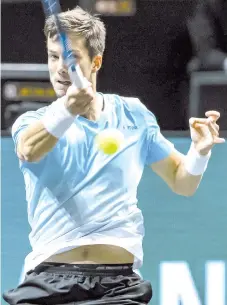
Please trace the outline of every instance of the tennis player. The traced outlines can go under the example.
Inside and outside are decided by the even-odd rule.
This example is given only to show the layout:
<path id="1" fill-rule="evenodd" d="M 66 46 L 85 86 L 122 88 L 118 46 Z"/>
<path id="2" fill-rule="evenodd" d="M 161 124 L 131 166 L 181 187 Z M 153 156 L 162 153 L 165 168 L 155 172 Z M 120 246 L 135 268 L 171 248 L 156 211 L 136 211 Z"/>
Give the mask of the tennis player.
<path id="1" fill-rule="evenodd" d="M 219 128 L 216 122 L 221 114 L 215 111 L 208 111 L 205 118 L 191 118 L 189 123 L 191 132 L 192 143 L 187 155 L 180 154 L 161 133 L 154 115 L 136 98 L 127 98 L 112 94 L 103 94 L 96 91 L 97 74 L 101 67 L 105 43 L 106 30 L 102 20 L 78 8 L 60 14 L 60 23 L 68 34 L 78 62 L 85 77 L 89 82 L 85 89 L 79 90 L 71 82 L 62 58 L 62 50 L 56 34 L 56 28 L 52 18 L 47 19 L 45 26 L 45 33 L 47 40 L 48 62 L 51 82 L 58 97 L 52 104 L 37 111 L 29 111 L 18 118 L 12 127 L 12 134 L 24 179 L 28 206 L 28 219 L 31 227 L 30 240 L 32 251 L 25 259 L 25 277 L 18 287 L 5 293 L 3 298 L 10 304 L 87 304 L 91 305 L 106 304 L 148 304 L 152 296 L 152 289 L 150 283 L 139 276 L 135 271 L 142 266 L 143 258 L 142 240 L 144 235 L 143 216 L 137 205 L 137 190 L 145 165 L 150 166 L 169 186 L 177 194 L 190 197 L 196 190 L 206 169 L 213 145 L 225 142 L 219 135 Z M 106 128 L 116 128 L 123 133 L 125 139 L 123 145 L 115 155 L 104 155 L 94 143 L 94 137 Z"/>

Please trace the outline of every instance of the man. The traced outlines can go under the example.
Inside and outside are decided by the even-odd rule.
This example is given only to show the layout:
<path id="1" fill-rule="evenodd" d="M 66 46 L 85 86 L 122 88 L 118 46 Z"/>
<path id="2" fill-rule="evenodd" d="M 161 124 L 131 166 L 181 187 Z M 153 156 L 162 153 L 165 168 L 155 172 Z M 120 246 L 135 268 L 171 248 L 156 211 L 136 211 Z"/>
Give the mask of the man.
<path id="1" fill-rule="evenodd" d="M 71 84 L 67 70 L 63 62 L 61 49 L 56 32 L 55 24 L 51 18 L 46 21 L 45 32 L 47 39 L 48 62 L 51 82 L 59 99 L 48 107 L 42 108 L 35 112 L 28 112 L 18 118 L 11 130 L 25 181 L 28 206 L 28 217 L 31 227 L 30 240 L 33 250 L 25 260 L 25 278 L 17 288 L 4 294 L 4 299 L 10 304 L 148 304 L 152 296 L 151 285 L 132 270 L 141 267 L 143 258 L 142 241 L 144 232 L 142 215 L 137 206 L 136 192 L 145 165 L 150 165 L 157 174 L 162 177 L 174 192 L 186 196 L 192 195 L 196 190 L 207 165 L 213 145 L 224 142 L 224 139 L 219 138 L 217 121 L 220 113 L 213 111 L 207 112 L 207 118 L 192 118 L 190 122 L 192 141 L 191 149 L 186 157 L 174 149 L 173 145 L 162 136 L 153 114 L 136 98 L 128 98 L 96 92 L 96 77 L 102 63 L 106 34 L 104 24 L 97 18 L 78 8 L 60 14 L 60 22 L 69 35 L 75 55 L 83 73 L 89 83 L 85 89 L 80 90 Z M 124 134 L 124 144 L 115 155 L 104 155 L 96 146 L 94 140 L 96 135 L 107 128 L 116 128 Z"/>
<path id="2" fill-rule="evenodd" d="M 227 0 L 199 0 L 191 17 L 188 22 L 188 27 L 194 49 L 196 56 L 196 58 L 191 61 L 189 65 L 189 70 L 222 70 L 227 71 L 227 4 Z"/>

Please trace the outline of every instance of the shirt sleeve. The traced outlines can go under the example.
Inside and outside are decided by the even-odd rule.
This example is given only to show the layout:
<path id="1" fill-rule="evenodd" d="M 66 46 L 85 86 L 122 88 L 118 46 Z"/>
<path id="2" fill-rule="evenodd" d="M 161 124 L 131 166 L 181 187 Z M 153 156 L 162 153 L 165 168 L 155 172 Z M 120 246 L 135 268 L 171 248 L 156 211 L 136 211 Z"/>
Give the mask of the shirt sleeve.
<path id="1" fill-rule="evenodd" d="M 152 163 L 160 161 L 168 157 L 174 150 L 175 149 L 173 144 L 163 136 L 160 130 L 160 128 L 157 122 L 156 118 L 152 112 L 150 112 L 144 105 L 144 117 L 146 125 L 146 130 L 145 145 L 147 154 L 146 155 L 146 165 L 151 165 Z"/>

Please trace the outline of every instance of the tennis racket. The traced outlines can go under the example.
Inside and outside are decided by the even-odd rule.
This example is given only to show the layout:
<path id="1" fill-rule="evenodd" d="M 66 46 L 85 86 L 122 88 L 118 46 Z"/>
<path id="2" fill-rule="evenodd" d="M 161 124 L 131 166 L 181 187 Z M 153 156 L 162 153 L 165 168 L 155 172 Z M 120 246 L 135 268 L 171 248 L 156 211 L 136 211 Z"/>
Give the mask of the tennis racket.
<path id="1" fill-rule="evenodd" d="M 53 16 L 56 24 L 58 35 L 60 38 L 60 42 L 62 46 L 63 51 L 62 55 L 65 63 L 68 69 L 68 72 L 72 83 L 74 83 L 77 88 L 80 89 L 84 88 L 87 86 L 88 82 L 83 75 L 81 70 L 78 64 L 77 64 L 75 56 L 74 56 L 70 46 L 70 42 L 68 37 L 64 30 L 63 30 L 59 21 L 58 15 L 61 11 L 61 7 L 59 1 L 60 0 L 41 0 L 43 7 L 44 12 L 46 17 Z"/>

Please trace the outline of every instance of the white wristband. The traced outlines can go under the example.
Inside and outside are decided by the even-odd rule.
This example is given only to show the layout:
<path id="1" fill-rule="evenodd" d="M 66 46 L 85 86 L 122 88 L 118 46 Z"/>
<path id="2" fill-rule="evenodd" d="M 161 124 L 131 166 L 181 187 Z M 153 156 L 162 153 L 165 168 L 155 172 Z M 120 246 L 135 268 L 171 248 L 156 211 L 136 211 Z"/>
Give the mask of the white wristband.
<path id="1" fill-rule="evenodd" d="M 188 153 L 185 158 L 185 168 L 189 174 L 196 176 L 203 175 L 203 174 L 206 170 L 211 154 L 211 150 L 207 155 L 203 155 L 205 156 L 199 154 L 194 147 L 194 144 L 192 143 L 188 152 Z"/>
<path id="2" fill-rule="evenodd" d="M 51 104 L 48 108 L 42 119 L 42 122 L 48 132 L 57 138 L 61 138 L 62 136 L 75 120 L 75 116 L 72 115 L 66 108 L 64 103 L 65 97 L 60 98 Z"/>

